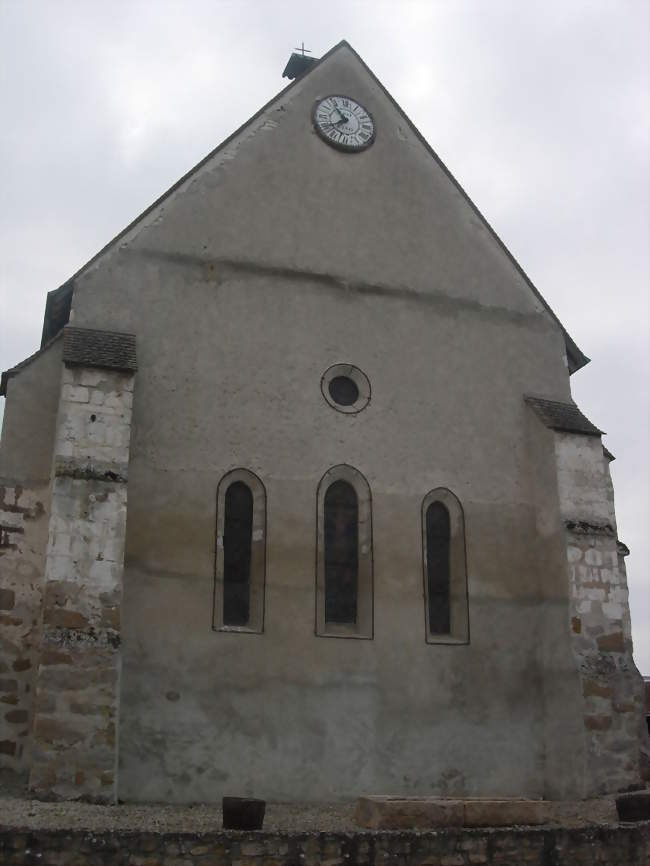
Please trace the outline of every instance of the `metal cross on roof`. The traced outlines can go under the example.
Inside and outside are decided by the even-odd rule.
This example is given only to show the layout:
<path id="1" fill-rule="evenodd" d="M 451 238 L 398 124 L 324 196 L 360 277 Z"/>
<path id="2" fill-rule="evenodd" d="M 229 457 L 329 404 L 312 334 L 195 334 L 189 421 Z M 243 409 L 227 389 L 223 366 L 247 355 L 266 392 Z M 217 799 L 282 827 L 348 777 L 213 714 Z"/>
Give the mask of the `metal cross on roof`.
<path id="1" fill-rule="evenodd" d="M 312 49 L 305 49 L 304 44 L 304 42 L 301 43 L 301 48 L 294 48 L 295 51 L 301 51 L 303 57 L 304 55 L 305 57 L 305 53 L 311 53 Z"/>

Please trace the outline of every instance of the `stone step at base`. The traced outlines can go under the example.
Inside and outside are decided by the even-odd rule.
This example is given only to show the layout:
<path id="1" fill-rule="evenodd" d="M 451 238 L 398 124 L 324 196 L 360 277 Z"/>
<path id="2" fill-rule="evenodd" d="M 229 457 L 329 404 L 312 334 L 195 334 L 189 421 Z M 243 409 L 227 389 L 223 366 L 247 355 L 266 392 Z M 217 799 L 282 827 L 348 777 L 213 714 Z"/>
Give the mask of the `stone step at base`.
<path id="1" fill-rule="evenodd" d="M 460 799 L 440 798 L 414 798 L 387 796 L 367 796 L 358 799 L 354 818 L 360 826 L 372 829 L 401 829 L 451 827 L 494 827 L 524 825 L 540 825 L 548 822 L 550 813 L 549 804 L 540 800 L 477 798 Z"/>

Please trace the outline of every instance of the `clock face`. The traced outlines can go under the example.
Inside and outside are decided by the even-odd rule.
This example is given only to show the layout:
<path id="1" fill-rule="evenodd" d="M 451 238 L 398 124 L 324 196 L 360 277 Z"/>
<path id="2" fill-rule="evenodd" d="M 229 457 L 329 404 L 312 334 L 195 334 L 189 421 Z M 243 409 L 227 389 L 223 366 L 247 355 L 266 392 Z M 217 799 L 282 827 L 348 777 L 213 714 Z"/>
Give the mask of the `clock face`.
<path id="1" fill-rule="evenodd" d="M 375 128 L 373 119 L 367 110 L 357 102 L 349 97 L 338 95 L 332 95 L 318 101 L 313 109 L 313 120 L 316 131 L 328 144 L 345 151 L 359 151 L 371 146 L 375 136 Z"/>

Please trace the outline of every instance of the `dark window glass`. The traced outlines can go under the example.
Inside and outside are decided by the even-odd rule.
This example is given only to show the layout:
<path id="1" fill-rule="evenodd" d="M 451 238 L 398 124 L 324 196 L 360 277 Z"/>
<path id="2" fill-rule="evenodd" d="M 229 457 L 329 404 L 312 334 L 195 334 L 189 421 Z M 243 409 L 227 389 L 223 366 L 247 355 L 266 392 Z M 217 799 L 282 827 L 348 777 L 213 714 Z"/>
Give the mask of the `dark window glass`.
<path id="1" fill-rule="evenodd" d="M 426 514 L 426 530 L 429 631 L 435 634 L 450 634 L 450 521 L 448 509 L 441 502 L 434 502 L 428 508 Z"/>
<path id="2" fill-rule="evenodd" d="M 332 399 L 338 404 L 344 406 L 348 406 L 352 405 L 358 400 L 359 392 L 357 385 L 352 379 L 346 376 L 337 376 L 332 379 L 329 384 L 329 392 Z"/>
<path id="3" fill-rule="evenodd" d="M 356 492 L 350 483 L 340 480 L 331 484 L 325 495 L 324 502 L 325 586 L 325 621 L 335 623 L 356 623 L 357 612 L 358 562 L 358 504 Z"/>
<path id="4" fill-rule="evenodd" d="M 224 545 L 224 592 L 223 615 L 224 625 L 233 625 L 242 626 L 248 623 L 250 615 L 250 577 L 253 510 L 253 497 L 250 489 L 244 482 L 236 481 L 229 486 L 225 494 Z"/>

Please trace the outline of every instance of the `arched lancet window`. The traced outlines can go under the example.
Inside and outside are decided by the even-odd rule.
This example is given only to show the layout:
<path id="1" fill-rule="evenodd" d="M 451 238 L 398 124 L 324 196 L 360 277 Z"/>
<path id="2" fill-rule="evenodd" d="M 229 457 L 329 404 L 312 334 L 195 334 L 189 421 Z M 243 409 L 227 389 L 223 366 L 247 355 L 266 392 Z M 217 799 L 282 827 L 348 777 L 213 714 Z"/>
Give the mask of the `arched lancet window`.
<path id="1" fill-rule="evenodd" d="M 265 566 L 266 498 L 263 484 L 257 476 L 245 469 L 235 469 L 222 478 L 217 490 L 217 521 L 213 628 L 220 630 L 261 632 L 263 628 Z"/>
<path id="2" fill-rule="evenodd" d="M 223 536 L 224 564 L 224 594 L 223 615 L 224 625 L 244 626 L 248 623 L 250 610 L 250 582 L 253 514 L 253 496 L 249 487 L 243 481 L 235 481 L 227 489 L 225 499 L 224 531 Z"/>
<path id="3" fill-rule="evenodd" d="M 427 642 L 467 643 L 469 639 L 469 629 L 464 517 L 460 503 L 452 492 L 443 487 L 430 492 L 425 498 L 422 507 L 422 521 L 426 632 Z"/>
<path id="4" fill-rule="evenodd" d="M 325 618 L 326 623 L 356 623 L 357 614 L 358 566 L 358 504 L 356 491 L 348 482 L 340 480 L 332 483 L 326 491 L 324 502 Z"/>
<path id="5" fill-rule="evenodd" d="M 372 638 L 373 631 L 373 584 L 371 506 L 370 489 L 364 477 L 353 467 L 342 465 L 331 468 L 322 478 L 318 488 L 317 505 L 318 512 L 316 633 L 325 636 Z"/>
<path id="6" fill-rule="evenodd" d="M 448 509 L 441 502 L 437 501 L 429 505 L 426 512 L 426 540 L 429 630 L 435 634 L 448 634 L 450 630 L 450 522 Z"/>

